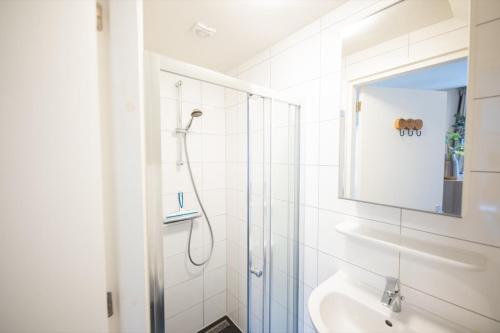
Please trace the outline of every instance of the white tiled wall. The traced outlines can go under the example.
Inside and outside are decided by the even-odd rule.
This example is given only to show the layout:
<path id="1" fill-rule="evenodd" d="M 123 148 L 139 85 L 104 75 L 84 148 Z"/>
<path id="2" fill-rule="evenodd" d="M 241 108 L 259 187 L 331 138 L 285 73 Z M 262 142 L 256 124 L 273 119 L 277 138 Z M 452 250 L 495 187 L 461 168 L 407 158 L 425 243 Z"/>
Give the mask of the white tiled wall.
<path id="1" fill-rule="evenodd" d="M 230 72 L 234 76 L 299 96 L 303 99 L 301 132 L 302 181 L 301 206 L 301 254 L 303 275 L 301 284 L 303 317 L 299 318 L 304 332 L 314 331 L 307 313 L 307 298 L 313 288 L 340 269 L 377 288 L 383 289 L 385 275 L 400 276 L 406 300 L 479 332 L 500 332 L 499 295 L 495 292 L 499 279 L 500 221 L 500 150 L 497 143 L 500 136 L 500 127 L 492 125 L 497 123 L 500 91 L 500 47 L 496 40 L 500 29 L 500 8 L 495 0 L 475 0 L 472 7 L 471 48 L 471 87 L 472 98 L 468 113 L 468 134 L 466 160 L 471 171 L 467 172 L 464 218 L 455 218 L 370 204 L 337 199 L 338 159 L 338 136 L 340 65 L 340 32 L 341 27 L 388 4 L 391 1 L 349 1 L 349 2 L 258 55 Z M 406 234 L 440 244 L 449 244 L 456 248 L 471 249 L 487 257 L 487 269 L 482 272 L 465 272 L 445 267 L 439 267 L 393 251 L 380 249 L 361 244 L 352 244 L 333 230 L 335 224 L 343 221 L 356 221 L 392 232 Z M 409 53 L 407 48 L 404 55 L 416 60 L 425 57 L 439 45 L 447 44 L 461 48 L 467 28 L 452 25 L 456 22 L 446 22 L 449 29 L 448 40 L 442 36 L 426 35 L 426 31 L 410 36 L 416 43 Z M 393 49 L 381 57 L 386 60 L 389 54 L 397 55 Z"/>
<path id="2" fill-rule="evenodd" d="M 178 210 L 177 192 L 181 191 L 185 193 L 185 209 L 199 209 L 186 166 L 177 167 L 177 139 L 175 135 L 175 129 L 177 125 L 178 99 L 175 83 L 179 80 L 183 81 L 183 127 L 187 122 L 194 107 L 203 109 L 203 117 L 195 119 L 187 139 L 194 177 L 212 225 L 215 240 L 213 254 L 209 262 L 201 268 L 190 264 L 187 255 L 188 235 L 190 226 L 190 222 L 180 222 L 163 227 L 164 237 L 164 270 L 166 327 L 168 332 L 194 332 L 226 314 L 227 274 L 226 199 L 226 132 L 225 93 L 224 88 L 166 73 L 161 73 L 161 89 L 163 209 L 165 215 Z M 208 255 L 210 248 L 210 238 L 205 219 L 198 219 L 194 224 L 191 248 L 194 259 L 200 261 Z"/>

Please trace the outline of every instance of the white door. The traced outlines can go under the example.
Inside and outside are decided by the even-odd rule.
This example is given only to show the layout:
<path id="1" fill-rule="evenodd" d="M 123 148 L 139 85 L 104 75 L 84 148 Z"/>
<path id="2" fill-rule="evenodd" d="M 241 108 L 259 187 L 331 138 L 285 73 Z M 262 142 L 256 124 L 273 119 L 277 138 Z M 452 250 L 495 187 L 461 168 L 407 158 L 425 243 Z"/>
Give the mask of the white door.
<path id="1" fill-rule="evenodd" d="M 355 198 L 359 200 L 432 211 L 438 206 L 442 206 L 444 163 L 444 143 L 446 131 L 446 113 L 447 97 L 446 92 L 395 88 L 361 87 L 358 99 L 361 103 L 361 109 L 357 115 L 358 119 L 355 132 L 355 155 L 354 178 Z M 423 119 L 424 125 L 420 136 L 401 135 L 395 128 L 394 123 L 397 118 Z"/>
<path id="2" fill-rule="evenodd" d="M 2 46 L 0 66 L 0 150 L 1 156 L 0 181 L 0 332 L 86 332 L 107 332 L 102 193 L 99 109 L 97 102 L 96 32 L 95 27 L 96 4 L 90 1 L 1 1 L 0 6 L 0 39 Z"/>

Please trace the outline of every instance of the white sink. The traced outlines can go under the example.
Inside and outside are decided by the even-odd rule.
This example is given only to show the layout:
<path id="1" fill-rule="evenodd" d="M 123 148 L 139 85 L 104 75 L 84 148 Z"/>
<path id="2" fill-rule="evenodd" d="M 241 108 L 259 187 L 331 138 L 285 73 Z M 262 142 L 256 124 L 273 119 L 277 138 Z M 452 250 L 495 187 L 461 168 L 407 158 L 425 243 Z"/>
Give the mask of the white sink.
<path id="1" fill-rule="evenodd" d="M 339 332 L 352 333 L 371 332 L 375 333 L 396 332 L 414 333 L 418 332 L 427 333 L 454 333 L 471 331 L 414 306 L 407 302 L 403 302 L 401 313 L 394 313 L 380 303 L 381 292 L 364 285 L 353 282 L 344 272 L 340 271 L 318 286 L 311 294 L 309 301 L 309 312 L 313 323 L 318 333 L 335 333 Z"/>

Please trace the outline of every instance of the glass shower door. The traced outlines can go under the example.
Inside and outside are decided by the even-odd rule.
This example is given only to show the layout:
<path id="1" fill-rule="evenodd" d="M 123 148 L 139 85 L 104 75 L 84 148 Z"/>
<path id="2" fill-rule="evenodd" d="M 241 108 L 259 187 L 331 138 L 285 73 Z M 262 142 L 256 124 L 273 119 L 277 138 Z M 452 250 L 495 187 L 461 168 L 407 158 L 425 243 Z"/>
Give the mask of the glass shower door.
<path id="1" fill-rule="evenodd" d="M 278 333 L 298 332 L 298 288 L 299 256 L 298 244 L 299 216 L 299 107 L 284 102 L 254 95 L 248 97 L 248 244 L 248 303 L 248 332 Z"/>

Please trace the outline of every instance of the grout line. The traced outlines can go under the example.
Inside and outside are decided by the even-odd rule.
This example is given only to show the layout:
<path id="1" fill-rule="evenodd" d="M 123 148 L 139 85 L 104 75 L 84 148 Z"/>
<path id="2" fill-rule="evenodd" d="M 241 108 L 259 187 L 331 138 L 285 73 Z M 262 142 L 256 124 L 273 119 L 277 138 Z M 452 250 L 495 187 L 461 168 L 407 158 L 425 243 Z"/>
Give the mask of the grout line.
<path id="1" fill-rule="evenodd" d="M 475 27 L 479 27 L 493 22 L 500 20 L 500 17 L 498 17 L 493 19 L 492 19 L 476 24 L 475 23 Z"/>
<path id="2" fill-rule="evenodd" d="M 439 236 L 456 240 L 470 243 L 483 246 L 500 249 L 500 246 L 495 245 L 471 240 L 469 240 L 453 236 L 441 234 L 434 232 L 424 230 L 412 227 L 404 226 L 403 227 L 403 228 L 420 232 L 431 234 L 437 236 Z"/>
<path id="3" fill-rule="evenodd" d="M 478 97 L 474 97 L 473 100 L 480 100 L 489 99 L 496 98 L 500 97 L 500 94 L 494 94 L 496 95 L 491 95 Z"/>
<path id="4" fill-rule="evenodd" d="M 320 60 L 319 69 L 320 73 L 318 97 L 318 117 L 317 130 L 318 134 L 317 141 L 317 172 L 317 202 L 318 206 L 317 211 L 315 224 L 316 224 L 315 246 L 316 256 L 316 287 L 319 282 L 319 213 L 320 191 L 320 176 L 321 146 L 321 131 L 320 133 L 321 125 L 320 121 L 321 117 L 321 99 L 322 85 L 323 81 L 321 76 L 323 69 L 323 63 L 322 59 L 323 49 L 324 46 L 322 40 L 322 23 L 320 18 L 320 45 L 319 49 L 320 53 Z M 308 304 L 307 306 L 303 306 L 303 308 L 308 308 Z M 303 319 L 303 313 L 302 316 Z"/>
<path id="5" fill-rule="evenodd" d="M 372 218 L 364 217 L 347 213 L 346 213 L 339 211 L 331 210 L 319 207 L 318 208 L 318 209 L 323 211 L 335 213 L 347 216 L 352 217 L 359 219 L 366 220 L 371 222 L 380 223 L 395 227 L 398 227 L 398 225 L 394 223 L 385 221 L 377 220 Z"/>
<path id="6" fill-rule="evenodd" d="M 202 306 L 202 311 L 204 306 L 204 304 L 203 306 L 204 301 L 201 301 L 191 306 L 180 312 L 168 317 L 165 317 L 165 321 L 170 320 L 171 320 L 176 317 L 182 314 L 183 314 L 188 311 L 193 309 L 201 304 Z"/>
<path id="7" fill-rule="evenodd" d="M 323 253 L 321 254 L 326 255 L 334 258 L 338 260 L 351 265 L 355 267 L 378 276 L 379 277 L 385 278 L 385 275 L 372 271 L 366 268 L 348 261 L 346 260 L 331 254 L 318 249 L 318 252 Z"/>
<path id="8" fill-rule="evenodd" d="M 500 171 L 494 171 L 478 170 L 473 170 L 469 171 L 472 173 L 485 174 L 499 174 L 500 172 Z"/>

